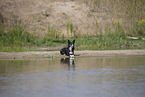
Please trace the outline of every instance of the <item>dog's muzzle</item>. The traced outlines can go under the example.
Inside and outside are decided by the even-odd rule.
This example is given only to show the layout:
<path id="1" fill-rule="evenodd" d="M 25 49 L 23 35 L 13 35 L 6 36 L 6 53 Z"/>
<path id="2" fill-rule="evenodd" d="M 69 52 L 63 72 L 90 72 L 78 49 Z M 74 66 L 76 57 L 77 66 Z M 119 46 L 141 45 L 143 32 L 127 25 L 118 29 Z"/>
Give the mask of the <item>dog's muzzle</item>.
<path id="1" fill-rule="evenodd" d="M 73 55 L 73 52 L 69 52 L 70 55 Z"/>

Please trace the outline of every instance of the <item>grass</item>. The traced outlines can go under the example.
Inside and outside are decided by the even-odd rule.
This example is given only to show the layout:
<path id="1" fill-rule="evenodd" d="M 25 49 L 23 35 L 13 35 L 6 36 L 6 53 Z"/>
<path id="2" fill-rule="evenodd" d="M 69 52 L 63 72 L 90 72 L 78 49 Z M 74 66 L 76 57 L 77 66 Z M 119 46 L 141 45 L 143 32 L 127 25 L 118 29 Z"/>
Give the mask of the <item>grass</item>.
<path id="1" fill-rule="evenodd" d="M 48 33 L 46 33 L 45 37 L 36 37 L 25 31 L 24 30 L 21 26 L 17 25 L 15 25 L 8 27 L 1 25 L 0 34 L 0 52 L 16 52 L 29 51 L 36 50 L 32 48 L 49 47 L 62 47 L 65 45 L 67 45 L 67 41 L 66 40 L 68 39 L 73 40 L 71 39 L 76 39 L 76 50 L 99 50 L 126 49 L 144 49 L 145 47 L 145 40 L 141 40 L 144 38 L 145 38 L 144 36 L 140 36 L 140 34 L 138 34 L 138 37 L 140 37 L 136 40 L 127 38 L 127 36 L 130 34 L 126 34 L 122 26 L 121 26 L 118 21 L 113 27 L 111 26 L 106 26 L 105 31 L 106 32 L 105 34 L 101 32 L 100 34 L 97 34 L 94 36 L 83 35 L 78 37 L 72 36 L 65 38 L 60 37 L 57 33 L 58 33 L 56 29 L 53 27 L 48 27 Z M 144 29 L 145 22 L 142 21 L 142 23 L 139 23 L 137 28 L 132 29 L 132 31 L 143 31 Z M 72 30 L 72 32 L 69 34 L 72 34 L 74 30 L 73 30 L 73 27 L 70 31 Z M 9 30 L 6 29 L 10 28 L 9 29 Z M 72 23 L 71 25 L 73 25 Z"/>
<path id="2" fill-rule="evenodd" d="M 63 39 L 59 40 L 56 35 L 54 35 L 54 32 L 53 33 L 49 33 L 51 32 L 49 31 L 56 31 L 52 28 L 48 28 L 48 32 L 45 36 L 45 37 L 41 38 L 43 37 L 37 37 L 23 30 L 25 29 L 21 28 L 23 27 L 18 25 L 8 26 L 0 25 L 0 45 L 1 43 L 0 48 L 0 52 L 18 52 L 30 50 L 34 47 L 47 46 L 59 46 L 65 42 L 65 40 Z M 7 30 L 8 29 L 10 30 Z"/>
<path id="3" fill-rule="evenodd" d="M 74 25 L 71 20 L 67 23 L 67 38 L 71 37 L 76 38 L 80 36 L 77 36 L 76 31 L 77 33 L 78 27 L 79 26 L 74 26 Z"/>
<path id="4" fill-rule="evenodd" d="M 18 26 L 15 26 L 17 25 L 11 27 L 7 27 L 2 25 L 0 25 L 1 26 L 0 35 L 0 42 L 1 46 L 0 47 L 0 51 L 23 51 L 23 48 L 20 47 L 25 47 L 25 46 L 29 44 L 27 43 L 33 42 L 30 40 L 32 39 L 30 38 L 34 36 L 30 36 L 31 35 L 27 32 L 23 33 L 23 31 L 22 27 Z M 8 29 L 10 30 L 7 30 Z"/>
<path id="5" fill-rule="evenodd" d="M 127 49 L 144 49 L 145 47 L 145 37 L 143 33 L 141 33 L 139 32 L 145 31 L 144 26 L 145 28 L 145 22 L 139 23 L 138 24 L 136 27 L 137 28 L 129 29 L 131 32 L 136 31 L 133 33 L 137 33 L 135 34 L 134 35 L 135 35 L 140 38 L 136 39 L 129 39 L 128 36 L 132 36 L 133 34 L 127 33 L 126 33 L 124 29 L 126 29 L 122 26 L 121 26 L 119 22 L 116 22 L 112 25 L 114 26 L 107 25 L 105 29 L 105 33 L 101 32 L 98 34 L 95 35 L 97 36 L 89 37 L 88 36 L 86 37 L 80 38 L 76 41 L 78 41 L 76 45 L 77 45 L 77 50 L 87 50 L 85 49 L 90 50 L 110 50 Z"/>
<path id="6" fill-rule="evenodd" d="M 94 33 L 94 35 L 90 36 L 89 31 L 88 34 L 81 34 L 81 33 L 78 29 L 79 25 L 74 25 L 72 21 L 70 20 L 68 21 L 67 26 L 67 37 L 56 29 L 55 26 L 50 27 L 50 23 L 48 23 L 48 27 L 47 32 L 44 37 L 37 37 L 24 30 L 22 26 L 15 24 L 17 25 L 6 25 L 0 24 L 0 52 L 17 52 L 35 50 L 33 47 L 35 48 L 44 47 L 58 47 L 56 46 L 62 47 L 67 44 L 67 39 L 71 40 L 76 39 L 76 50 L 102 50 L 123 49 L 144 49 L 145 47 L 145 35 L 145 1 L 143 0 L 83 0 L 81 1 L 86 3 L 86 5 L 90 6 L 90 11 L 93 12 L 97 12 L 102 11 L 108 14 L 111 14 L 111 19 L 112 19 L 110 24 L 110 22 L 106 23 L 106 25 L 102 27 L 97 20 L 93 20 L 96 21 L 96 30 Z M 138 39 L 129 39 L 128 36 L 132 36 L 139 37 Z M 50 16 L 46 12 L 41 14 L 45 16 L 48 17 Z"/>
<path id="7" fill-rule="evenodd" d="M 144 26 L 141 30 L 140 28 L 138 30 L 138 26 L 141 27 L 142 23 L 141 20 L 142 22 L 145 18 L 145 1 L 143 0 L 90 0 L 92 1 L 88 0 L 82 0 L 83 3 L 84 1 L 86 5 L 90 7 L 90 11 L 93 12 L 97 12 L 98 14 L 105 13 L 105 16 L 101 16 L 99 17 L 104 17 L 105 19 L 109 19 L 111 20 L 112 18 L 113 23 L 118 22 L 120 22 L 121 26 L 123 26 L 125 31 L 131 35 L 133 35 L 144 34 L 145 36 L 145 28 Z M 97 24 L 100 26 L 101 26 L 101 24 Z M 108 22 L 109 24 L 109 21 Z"/>
<path id="8" fill-rule="evenodd" d="M 107 35 L 98 37 L 82 38 L 77 39 L 76 48 L 78 50 L 111 50 L 126 49 L 143 49 L 145 48 L 145 44 L 143 40 L 139 39 L 140 40 L 133 40 L 122 37 L 119 37 L 114 34 L 109 34 L 111 35 Z"/>

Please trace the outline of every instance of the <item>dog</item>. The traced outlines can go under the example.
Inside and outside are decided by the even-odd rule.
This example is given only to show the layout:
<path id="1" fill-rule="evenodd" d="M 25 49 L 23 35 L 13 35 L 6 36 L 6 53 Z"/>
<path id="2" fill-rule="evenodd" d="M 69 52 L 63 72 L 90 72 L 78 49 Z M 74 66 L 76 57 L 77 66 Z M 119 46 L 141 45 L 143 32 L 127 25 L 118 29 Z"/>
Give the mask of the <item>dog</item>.
<path id="1" fill-rule="evenodd" d="M 75 40 L 72 41 L 72 43 L 69 39 L 68 42 L 68 47 L 65 47 L 60 50 L 60 54 L 62 55 L 71 56 L 69 57 L 74 57 L 74 52 L 75 46 L 74 48 L 75 44 L 74 46 L 75 42 Z"/>

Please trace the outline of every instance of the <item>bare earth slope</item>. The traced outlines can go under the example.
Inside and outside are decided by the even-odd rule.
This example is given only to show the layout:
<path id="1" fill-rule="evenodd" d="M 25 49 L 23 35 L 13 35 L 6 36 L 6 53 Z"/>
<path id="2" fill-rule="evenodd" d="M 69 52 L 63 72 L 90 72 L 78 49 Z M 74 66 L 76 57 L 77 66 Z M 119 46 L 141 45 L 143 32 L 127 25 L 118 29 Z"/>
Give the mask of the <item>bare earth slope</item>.
<path id="1" fill-rule="evenodd" d="M 96 27 L 96 23 L 100 24 L 100 26 L 103 25 L 105 25 L 106 21 L 111 21 L 111 16 L 105 12 L 99 12 L 99 14 L 96 10 L 95 12 L 91 11 L 90 6 L 83 2 L 83 3 L 79 1 L 65 0 L 0 0 L 0 17 L 1 21 L 4 21 L 4 23 L 12 24 L 16 24 L 17 23 L 22 25 L 26 30 L 39 36 L 44 36 L 45 34 L 48 30 L 48 24 L 52 27 L 54 26 L 56 29 L 57 30 L 66 36 L 67 30 L 67 24 L 69 23 L 73 23 L 74 27 L 74 30 L 78 31 L 75 33 L 79 34 L 86 33 L 92 34 L 95 34 L 97 26 Z"/>

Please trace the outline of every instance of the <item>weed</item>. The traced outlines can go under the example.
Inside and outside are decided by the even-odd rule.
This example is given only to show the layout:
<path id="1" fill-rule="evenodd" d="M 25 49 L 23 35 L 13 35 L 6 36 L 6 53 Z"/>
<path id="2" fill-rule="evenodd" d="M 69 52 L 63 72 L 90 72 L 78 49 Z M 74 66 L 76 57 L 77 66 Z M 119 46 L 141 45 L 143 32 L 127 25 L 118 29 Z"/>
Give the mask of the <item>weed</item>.
<path id="1" fill-rule="evenodd" d="M 35 37 L 29 34 L 29 33 L 24 31 L 22 27 L 17 25 L 14 25 L 9 28 L 11 30 L 7 32 L 8 31 L 4 29 L 6 29 L 3 25 L 3 29 L 0 34 L 0 45 L 1 43 L 0 51 L 20 51 L 24 50 L 21 48 L 27 45 L 28 46 L 30 45 L 28 44 L 32 44 L 34 43 L 33 38 Z M 9 47 L 11 48 L 8 48 Z"/>
<path id="2" fill-rule="evenodd" d="M 54 39 L 52 38 L 55 38 L 56 39 L 60 37 L 61 32 L 58 32 L 53 25 L 53 27 L 50 26 L 50 23 L 48 23 L 48 30 L 46 34 L 46 37 Z"/>
<path id="3" fill-rule="evenodd" d="M 120 22 L 115 20 L 116 21 L 113 25 L 113 27 L 108 24 L 107 26 L 106 24 L 105 30 L 105 34 L 96 34 L 96 38 L 95 36 L 93 37 L 89 37 L 87 36 L 82 38 L 78 38 L 76 42 L 76 49 L 79 50 L 87 50 L 85 49 L 92 50 L 104 50 L 121 49 L 127 49 L 140 48 L 144 48 L 145 42 L 144 44 L 144 40 L 138 40 L 134 41 L 130 39 L 127 38 L 126 36 L 127 36 L 124 30 L 123 26 L 121 26 Z M 139 28 L 140 30 L 140 27 Z"/>
<path id="4" fill-rule="evenodd" d="M 145 22 L 143 20 L 139 20 L 141 21 L 134 23 L 134 27 L 132 28 L 128 28 L 128 32 L 130 33 L 127 33 L 131 36 L 144 36 L 145 34 Z"/>
<path id="5" fill-rule="evenodd" d="M 131 35 L 139 35 L 143 34 L 143 32 L 145 33 L 142 28 L 143 23 L 142 25 L 141 22 L 142 24 L 145 20 L 144 21 L 145 13 L 145 1 L 143 0 L 94 0 L 91 1 L 87 0 L 83 1 L 89 6 L 90 6 L 90 11 L 94 12 L 97 11 L 98 11 L 99 14 L 99 11 L 106 13 L 106 15 L 112 14 L 110 15 L 115 17 L 113 18 L 112 19 L 113 24 L 116 24 L 117 23 L 123 26 L 125 31 Z M 139 21 L 140 24 L 136 23 Z M 129 31 L 126 30 L 130 29 L 129 30 Z M 133 29 L 133 31 L 130 30 Z M 115 18 L 120 18 L 118 19 Z"/>
<path id="6" fill-rule="evenodd" d="M 47 13 L 47 12 L 46 10 L 44 14 L 42 10 L 41 13 L 41 14 L 46 17 L 49 17 L 51 15 Z"/>
<path id="7" fill-rule="evenodd" d="M 76 44 L 76 50 L 100 50 L 117 49 L 123 49 L 140 48 L 144 48 L 145 42 L 144 44 L 144 40 L 140 40 L 143 38 L 138 38 L 140 39 L 136 40 L 127 39 L 123 29 L 122 31 L 122 29 L 121 25 L 117 24 L 113 26 L 116 27 L 115 30 L 113 30 L 108 26 L 105 28 L 106 34 L 99 34 L 95 36 L 91 37 L 90 37 L 87 35 L 83 35 L 81 38 L 77 37 Z M 49 36 L 43 37 L 35 37 L 27 32 L 23 30 L 24 29 L 20 26 L 16 25 L 9 28 L 12 29 L 7 32 L 7 30 L 3 28 L 2 29 L 0 35 L 0 51 L 11 52 L 17 52 L 29 50 L 34 46 L 38 47 L 41 46 L 61 46 L 64 44 L 66 44 L 66 40 L 64 36 L 62 39 L 53 36 L 53 38 L 52 38 Z M 49 35 L 53 35 L 51 34 L 46 34 Z M 73 36 L 72 38 L 74 38 Z"/>
<path id="8" fill-rule="evenodd" d="M 77 31 L 78 31 L 78 26 L 74 26 L 74 24 L 70 21 L 67 23 L 67 38 L 69 39 L 70 38 L 72 37 L 72 38 L 78 38 L 79 37 L 79 35 L 77 35 Z M 79 34 L 79 33 L 78 33 Z"/>

